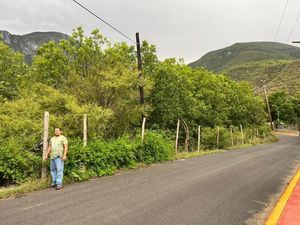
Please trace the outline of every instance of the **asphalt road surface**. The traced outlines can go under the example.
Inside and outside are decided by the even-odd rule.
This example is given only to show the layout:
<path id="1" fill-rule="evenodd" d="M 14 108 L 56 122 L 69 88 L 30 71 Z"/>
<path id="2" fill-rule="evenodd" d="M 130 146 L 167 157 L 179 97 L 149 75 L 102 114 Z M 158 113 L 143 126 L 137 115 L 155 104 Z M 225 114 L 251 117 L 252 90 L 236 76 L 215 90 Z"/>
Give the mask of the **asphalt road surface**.
<path id="1" fill-rule="evenodd" d="M 234 150 L 223 153 L 198 157 L 181 161 L 177 161 L 158 164 L 145 168 L 122 173 L 113 176 L 101 178 L 82 183 L 67 185 L 60 191 L 49 189 L 33 193 L 21 198 L 0 200 L 0 224 L 7 225 L 51 225 L 67 225 L 71 224 L 82 225 L 182 225 L 242 225 L 249 218 L 264 208 L 271 195 L 281 192 L 284 185 L 284 179 L 292 174 L 295 168 L 299 165 L 300 155 L 300 137 L 280 136 L 280 141 L 270 145 L 266 145 L 240 150 Z"/>

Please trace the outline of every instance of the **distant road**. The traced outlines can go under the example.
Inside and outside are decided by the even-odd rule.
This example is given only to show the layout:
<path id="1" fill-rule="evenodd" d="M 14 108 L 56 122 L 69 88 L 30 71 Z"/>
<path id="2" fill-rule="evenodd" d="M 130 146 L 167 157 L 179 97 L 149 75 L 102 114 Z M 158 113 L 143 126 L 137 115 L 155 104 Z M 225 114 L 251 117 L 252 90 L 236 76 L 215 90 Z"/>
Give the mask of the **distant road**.
<path id="1" fill-rule="evenodd" d="M 0 201 L 0 224 L 7 225 L 69 225 L 73 224 L 80 225 L 241 225 L 254 214 L 261 211 L 271 195 L 280 192 L 286 176 L 290 176 L 300 161 L 300 137 L 280 136 L 280 141 L 270 145 L 259 146 L 247 149 L 230 151 L 223 153 L 198 157 L 182 161 L 169 162 L 155 165 L 148 168 L 129 171 L 113 176 L 65 186 L 61 191 L 49 189 L 33 193 L 25 197 Z"/>

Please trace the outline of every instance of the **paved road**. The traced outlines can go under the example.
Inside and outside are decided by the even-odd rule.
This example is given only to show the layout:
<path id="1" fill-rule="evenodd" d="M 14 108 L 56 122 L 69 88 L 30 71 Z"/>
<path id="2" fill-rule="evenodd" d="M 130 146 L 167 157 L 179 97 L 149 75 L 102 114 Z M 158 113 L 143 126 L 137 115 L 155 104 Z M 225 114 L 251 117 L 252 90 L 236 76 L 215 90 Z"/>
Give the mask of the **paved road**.
<path id="1" fill-rule="evenodd" d="M 6 225 L 15 224 L 33 225 L 48 224 L 105 225 L 241 225 L 255 213 L 263 209 L 270 195 L 280 192 L 286 176 L 291 175 L 300 160 L 300 137 L 281 136 L 279 142 L 273 144 L 235 151 L 229 151 L 224 153 L 193 158 L 188 160 L 163 163 L 146 168 L 127 172 L 112 176 L 66 186 L 60 191 L 50 189 L 33 193 L 25 197 L 0 201 L 0 224 Z"/>

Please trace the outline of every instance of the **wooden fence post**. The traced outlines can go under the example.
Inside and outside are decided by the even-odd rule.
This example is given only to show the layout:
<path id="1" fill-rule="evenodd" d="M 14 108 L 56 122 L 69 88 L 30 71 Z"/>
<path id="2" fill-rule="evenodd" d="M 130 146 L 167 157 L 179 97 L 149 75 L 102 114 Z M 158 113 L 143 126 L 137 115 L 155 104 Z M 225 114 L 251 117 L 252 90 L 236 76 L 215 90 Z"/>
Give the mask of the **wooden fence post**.
<path id="1" fill-rule="evenodd" d="M 145 129 L 146 117 L 143 117 L 142 128 L 142 132 L 141 143 L 143 144 L 144 141 Z"/>
<path id="2" fill-rule="evenodd" d="M 83 146 L 86 146 L 87 144 L 87 114 L 84 114 L 83 117 Z"/>
<path id="3" fill-rule="evenodd" d="M 43 159 L 41 160 L 46 161 L 44 160 L 45 158 L 47 153 L 48 145 L 49 126 L 49 112 L 45 111 L 44 114 L 44 120 L 43 137 Z M 44 179 L 47 177 L 47 166 L 46 168 L 44 164 L 42 167 L 42 174 L 41 178 Z"/>
<path id="4" fill-rule="evenodd" d="M 240 126 L 241 134 L 242 144 L 244 144 L 244 138 L 243 127 L 241 123 Z"/>
<path id="5" fill-rule="evenodd" d="M 197 148 L 198 152 L 200 152 L 201 138 L 201 128 L 202 127 L 198 126 L 198 144 Z"/>
<path id="6" fill-rule="evenodd" d="M 220 129 L 218 125 L 217 127 L 217 149 L 219 149 L 220 139 Z"/>
<path id="7" fill-rule="evenodd" d="M 178 143 L 179 133 L 180 123 L 180 119 L 178 119 L 177 126 L 176 134 L 175 147 L 176 157 L 178 154 Z"/>

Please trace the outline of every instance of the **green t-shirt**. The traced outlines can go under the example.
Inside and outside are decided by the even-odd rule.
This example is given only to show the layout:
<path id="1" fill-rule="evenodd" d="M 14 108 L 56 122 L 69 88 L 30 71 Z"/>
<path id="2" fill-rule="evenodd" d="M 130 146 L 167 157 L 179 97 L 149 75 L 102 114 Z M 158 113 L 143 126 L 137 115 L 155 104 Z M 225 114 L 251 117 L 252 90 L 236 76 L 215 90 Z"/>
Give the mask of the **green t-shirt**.
<path id="1" fill-rule="evenodd" d="M 64 149 L 64 145 L 67 144 L 68 144 L 67 138 L 65 136 L 61 135 L 59 136 L 55 136 L 51 138 L 49 143 L 51 147 L 51 159 L 53 159 L 57 157 L 57 156 L 62 157 L 63 155 Z"/>

